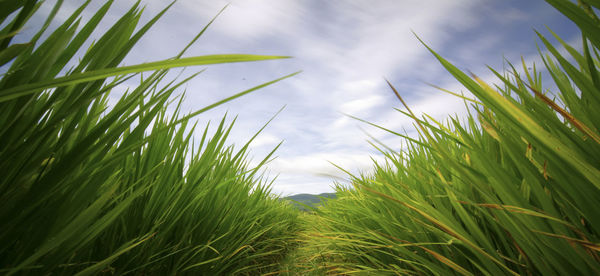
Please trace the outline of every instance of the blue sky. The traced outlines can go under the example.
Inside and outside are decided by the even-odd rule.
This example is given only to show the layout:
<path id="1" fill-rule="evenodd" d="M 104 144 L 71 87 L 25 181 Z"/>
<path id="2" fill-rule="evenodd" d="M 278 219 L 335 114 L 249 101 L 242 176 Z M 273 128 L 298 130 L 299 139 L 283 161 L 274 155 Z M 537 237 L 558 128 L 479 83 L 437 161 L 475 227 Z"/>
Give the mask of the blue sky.
<path id="1" fill-rule="evenodd" d="M 329 163 L 333 162 L 354 173 L 361 172 L 368 173 L 373 160 L 382 160 L 381 155 L 367 143 L 370 135 L 396 150 L 401 150 L 402 140 L 346 116 L 350 114 L 399 132 L 415 135 L 411 120 L 393 109 L 401 105 L 386 84 L 384 78 L 391 81 L 415 112 L 428 114 L 441 121 L 449 115 L 463 116 L 466 110 L 462 101 L 426 85 L 430 83 L 456 92 L 465 91 L 439 64 L 410 31 L 415 32 L 426 43 L 460 68 L 471 71 L 489 81 L 494 81 L 486 65 L 501 70 L 504 58 L 516 64 L 522 55 L 527 62 L 541 63 L 537 53 L 534 28 L 548 35 L 546 25 L 572 44 L 579 41 L 579 34 L 574 25 L 542 0 L 418 0 L 346 0 L 249 0 L 213 1 L 179 0 L 134 49 L 123 64 L 134 64 L 170 58 L 190 41 L 217 12 L 226 5 L 230 5 L 193 47 L 187 52 L 187 56 L 232 53 L 287 55 L 295 58 L 282 60 L 209 66 L 206 71 L 187 84 L 184 108 L 189 111 L 201 108 L 227 96 L 302 69 L 301 74 L 214 109 L 198 117 L 201 124 L 220 120 L 226 112 L 230 118 L 238 117 L 229 141 L 240 146 L 283 106 L 284 110 L 252 144 L 251 155 L 257 163 L 280 142 L 285 141 L 266 170 L 271 177 L 277 177 L 272 190 L 279 195 L 332 192 L 333 177 L 348 178 L 345 174 Z M 118 0 L 112 7 L 100 28 L 106 30 L 134 1 Z M 147 20 L 167 5 L 166 1 L 148 0 L 143 2 L 147 7 L 142 22 Z M 67 0 L 55 24 L 76 8 L 80 1 Z M 48 1 L 33 23 L 39 25 L 55 1 Z M 88 18 L 104 1 L 93 1 L 83 19 Z M 186 68 L 185 73 L 197 72 L 204 67 Z"/>

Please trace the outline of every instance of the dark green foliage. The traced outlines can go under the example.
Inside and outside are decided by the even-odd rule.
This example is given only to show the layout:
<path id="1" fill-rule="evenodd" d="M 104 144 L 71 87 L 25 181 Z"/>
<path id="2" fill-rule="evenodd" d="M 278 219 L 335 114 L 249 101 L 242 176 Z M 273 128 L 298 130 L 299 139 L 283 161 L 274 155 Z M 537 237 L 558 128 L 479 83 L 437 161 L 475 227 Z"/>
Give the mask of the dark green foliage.
<path id="1" fill-rule="evenodd" d="M 133 46 L 167 9 L 137 29 L 142 7 L 137 3 L 88 49 L 74 68 L 65 68 L 105 15 L 113 1 L 107 1 L 87 23 L 81 23 L 79 16 L 89 2 L 85 2 L 60 26 L 43 41 L 38 40 L 46 30 L 48 23 L 26 44 L 11 44 L 11 40 L 40 5 L 39 1 L 3 1 L 0 22 L 6 20 L 11 13 L 18 13 L 0 32 L 0 64 L 11 64 L 0 81 L 0 170 L 3 174 L 0 185 L 0 273 L 26 275 L 62 274 L 66 275 L 115 274 L 183 275 L 255 274 L 273 270 L 275 262 L 284 255 L 296 232 L 297 211 L 270 195 L 269 185 L 259 172 L 261 165 L 251 169 L 245 161 L 248 144 L 238 150 L 226 145 L 226 138 L 234 124 L 227 125 L 224 118 L 213 135 L 208 135 L 208 125 L 200 141 L 193 139 L 196 126 L 189 121 L 195 115 L 283 78 L 244 91 L 187 115 L 180 115 L 179 106 L 170 104 L 174 91 L 188 80 L 162 82 L 168 68 L 184 66 L 271 59 L 280 57 L 244 55 L 215 55 L 180 59 L 183 50 L 174 59 L 124 67 L 117 67 Z M 158 70 L 140 77 L 139 86 L 127 91 L 115 104 L 108 105 L 109 92 L 141 71 Z M 51 21 L 62 1 L 58 1 L 46 23 Z M 176 111 L 167 113 L 167 106 L 173 106 Z"/>

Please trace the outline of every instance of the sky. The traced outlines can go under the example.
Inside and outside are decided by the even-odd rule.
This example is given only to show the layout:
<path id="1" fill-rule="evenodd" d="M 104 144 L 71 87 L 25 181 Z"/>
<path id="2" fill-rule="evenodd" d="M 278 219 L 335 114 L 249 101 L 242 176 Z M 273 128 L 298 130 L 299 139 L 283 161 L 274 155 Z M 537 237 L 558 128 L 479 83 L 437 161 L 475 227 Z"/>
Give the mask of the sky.
<path id="1" fill-rule="evenodd" d="M 367 142 L 376 139 L 396 151 L 402 150 L 403 139 L 354 119 L 350 115 L 414 137 L 416 132 L 411 120 L 393 108 L 404 109 L 384 80 L 392 83 L 415 113 L 425 113 L 438 120 L 453 116 L 463 117 L 467 111 L 462 100 L 433 88 L 431 84 L 456 92 L 467 92 L 439 63 L 415 36 L 463 70 L 468 70 L 490 82 L 495 82 L 486 66 L 502 70 L 506 60 L 517 64 L 522 56 L 528 63 L 541 64 L 534 29 L 550 37 L 547 26 L 568 42 L 578 43 L 580 35 L 574 24 L 542 0 L 345 0 L 213 0 L 209 1 L 179 0 L 138 44 L 122 64 L 129 65 L 171 58 L 191 40 L 224 6 L 229 5 L 185 56 L 237 53 L 293 56 L 289 59 L 185 68 L 184 75 L 207 70 L 185 85 L 184 111 L 190 112 L 257 85 L 300 70 L 300 74 L 218 107 L 197 117 L 200 125 L 219 121 L 226 113 L 229 122 L 238 116 L 228 142 L 239 148 L 284 106 L 282 111 L 253 142 L 250 148 L 251 164 L 257 164 L 283 140 L 275 159 L 267 164 L 266 173 L 274 182 L 271 190 L 278 195 L 332 192 L 334 180 L 341 184 L 347 184 L 348 175 L 333 165 L 337 165 L 354 174 L 368 174 L 374 160 L 383 160 L 382 154 Z M 136 1 L 120 0 L 115 2 L 98 29 L 106 30 Z M 144 0 L 145 9 L 143 23 L 168 5 L 168 1 Z M 34 29 L 42 23 L 55 1 L 47 1 L 26 29 Z M 80 1 L 66 0 L 53 26 L 57 26 L 79 5 Z M 82 17 L 87 20 L 104 1 L 93 1 Z M 135 86 L 134 82 L 125 85 Z"/>

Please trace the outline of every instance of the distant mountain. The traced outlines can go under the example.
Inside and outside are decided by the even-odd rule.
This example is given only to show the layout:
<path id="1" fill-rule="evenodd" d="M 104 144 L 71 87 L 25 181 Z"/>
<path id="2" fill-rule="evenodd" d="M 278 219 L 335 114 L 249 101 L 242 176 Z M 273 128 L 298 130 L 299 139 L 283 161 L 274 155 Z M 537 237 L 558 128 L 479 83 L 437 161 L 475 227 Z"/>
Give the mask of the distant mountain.
<path id="1" fill-rule="evenodd" d="M 317 207 L 321 202 L 321 197 L 324 198 L 336 198 L 336 194 L 334 193 L 323 193 L 318 195 L 308 194 L 298 194 L 290 196 L 283 198 L 286 200 L 288 200 L 302 211 L 306 211 L 307 209 L 306 207 L 302 205 L 297 203 L 297 202 L 301 202 L 302 203 L 312 207 Z"/>

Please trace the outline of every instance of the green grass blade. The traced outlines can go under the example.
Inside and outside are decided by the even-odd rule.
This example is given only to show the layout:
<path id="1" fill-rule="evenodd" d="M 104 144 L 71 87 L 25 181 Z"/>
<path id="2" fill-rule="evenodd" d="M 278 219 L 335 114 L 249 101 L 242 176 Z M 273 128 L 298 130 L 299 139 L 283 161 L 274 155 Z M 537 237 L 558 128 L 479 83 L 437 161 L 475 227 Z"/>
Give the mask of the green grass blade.
<path id="1" fill-rule="evenodd" d="M 174 60 L 166 60 L 129 66 L 114 68 L 110 68 L 73 74 L 55 79 L 17 86 L 0 91 L 0 103 L 23 96 L 39 92 L 45 89 L 71 85 L 105 78 L 115 76 L 133 73 L 178 67 L 216 64 L 225 63 L 243 62 L 256 61 L 274 59 L 289 58 L 284 56 L 271 56 L 253 55 L 232 54 L 228 55 L 211 55 L 185 58 Z"/>

